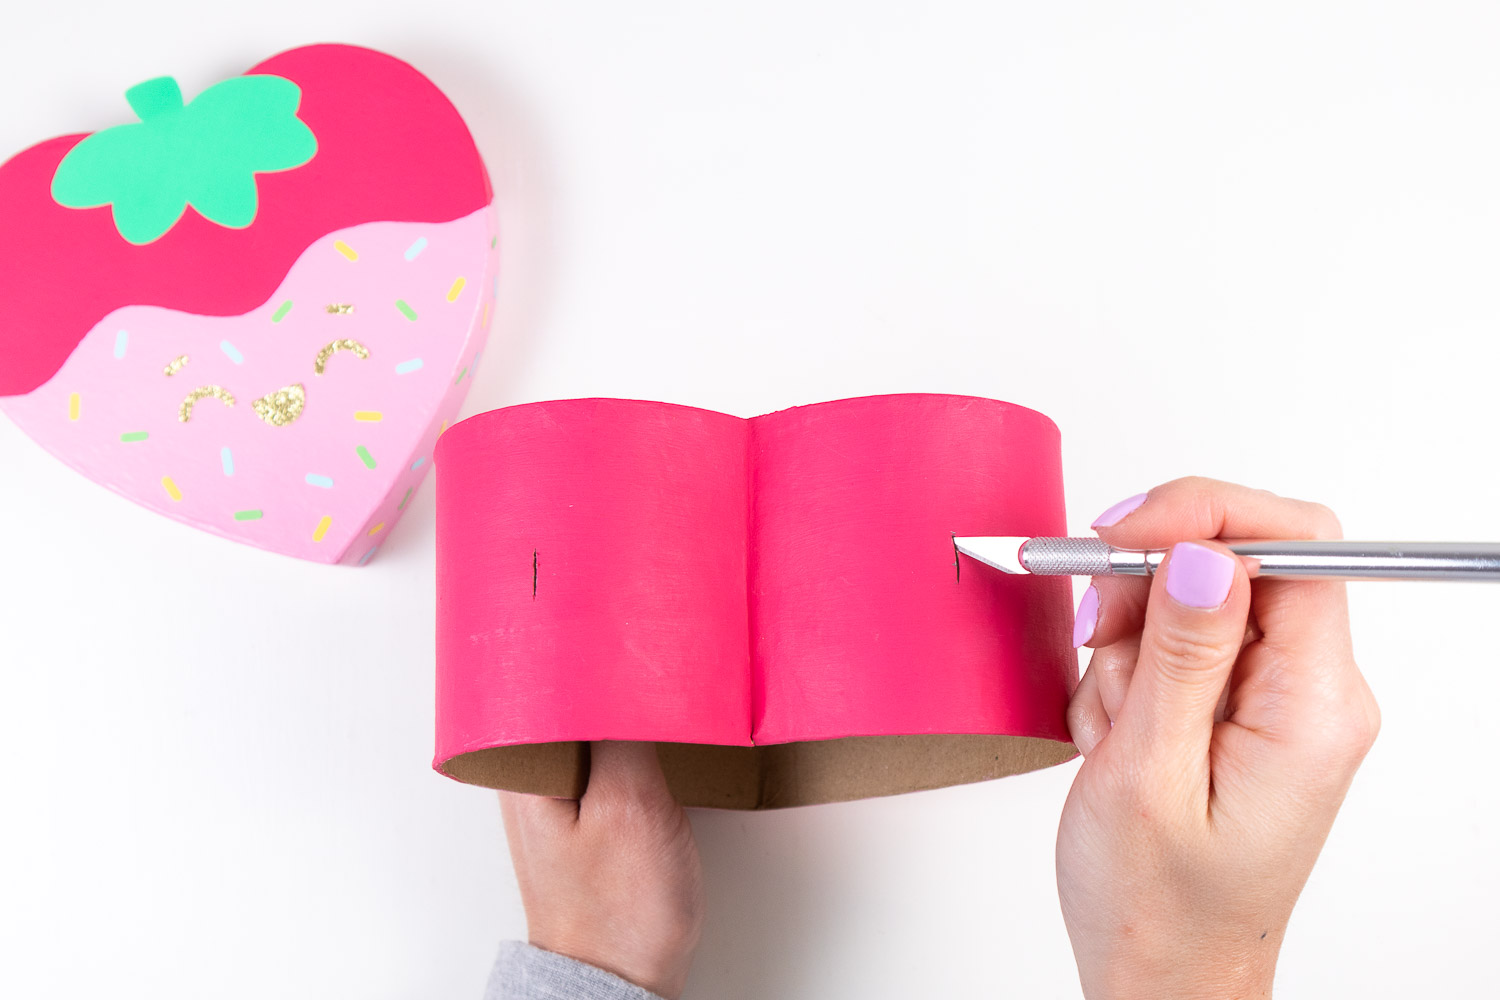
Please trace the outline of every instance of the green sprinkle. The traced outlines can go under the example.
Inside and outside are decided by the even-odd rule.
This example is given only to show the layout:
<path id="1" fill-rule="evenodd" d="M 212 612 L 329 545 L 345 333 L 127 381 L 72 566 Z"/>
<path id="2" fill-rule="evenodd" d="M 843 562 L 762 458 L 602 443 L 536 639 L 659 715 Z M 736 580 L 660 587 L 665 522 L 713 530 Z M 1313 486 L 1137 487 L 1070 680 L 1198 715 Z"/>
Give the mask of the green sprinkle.
<path id="1" fill-rule="evenodd" d="M 271 317 L 272 323 L 278 323 L 289 313 L 293 306 L 292 300 L 287 300 L 278 307 Z"/>
<path id="2" fill-rule="evenodd" d="M 237 511 L 232 515 L 236 521 L 248 521 L 262 519 L 263 513 L 260 509 L 249 510 Z"/>
<path id="3" fill-rule="evenodd" d="M 416 321 L 418 317 L 415 311 L 403 300 L 398 299 L 395 304 L 397 309 L 410 321 Z"/>
<path id="4" fill-rule="evenodd" d="M 129 432 L 121 434 L 120 439 L 123 442 L 136 442 L 148 439 L 150 433 L 143 431 Z"/>
<path id="5" fill-rule="evenodd" d="M 368 469 L 376 469 L 376 461 L 364 445 L 359 445 L 356 450 L 358 456 Z"/>
<path id="6" fill-rule="evenodd" d="M 398 511 L 402 511 L 412 495 L 413 490 L 412 488 L 408 488 L 401 502 L 398 506 Z"/>
<path id="7" fill-rule="evenodd" d="M 462 381 L 468 370 L 466 365 L 460 372 L 456 378 L 454 384 L 456 385 Z"/>
<path id="8" fill-rule="evenodd" d="M 497 242 L 497 237 L 492 236 L 491 249 L 495 249 Z"/>

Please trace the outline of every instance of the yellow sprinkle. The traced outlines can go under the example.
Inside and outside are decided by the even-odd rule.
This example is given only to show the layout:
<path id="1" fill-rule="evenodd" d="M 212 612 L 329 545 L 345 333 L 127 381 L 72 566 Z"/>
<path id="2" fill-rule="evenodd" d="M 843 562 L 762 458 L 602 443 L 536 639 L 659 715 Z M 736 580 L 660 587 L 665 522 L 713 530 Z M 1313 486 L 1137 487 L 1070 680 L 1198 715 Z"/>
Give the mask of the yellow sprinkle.
<path id="1" fill-rule="evenodd" d="M 455 280 L 447 294 L 447 301 L 451 303 L 456 301 L 461 294 L 466 284 L 466 279 L 461 276 Z"/>
<path id="2" fill-rule="evenodd" d="M 375 535 L 383 529 L 385 523 L 381 522 L 375 525 L 367 534 L 371 536 Z"/>
<path id="3" fill-rule="evenodd" d="M 490 303 L 486 302 L 483 312 L 480 326 L 482 328 L 487 327 L 489 321 L 490 311 Z"/>
<path id="4" fill-rule="evenodd" d="M 379 422 L 383 420 L 383 414 L 379 411 L 356 411 L 354 415 L 354 420 L 362 422 Z"/>
<path id="5" fill-rule="evenodd" d="M 331 516 L 324 515 L 319 521 L 314 531 L 312 538 L 313 542 L 319 542 L 323 539 L 331 525 Z"/>
<path id="6" fill-rule="evenodd" d="M 335 241 L 334 247 L 339 253 L 352 262 L 357 261 L 358 257 L 358 253 L 342 240 Z"/>
<path id="7" fill-rule="evenodd" d="M 78 420 L 80 415 L 81 399 L 80 394 L 75 392 L 70 395 L 69 400 L 69 418 L 72 422 Z"/>
<path id="8" fill-rule="evenodd" d="M 174 501 L 180 501 L 182 498 L 182 493 L 170 476 L 163 476 L 161 480 L 162 485 L 170 497 Z"/>
<path id="9" fill-rule="evenodd" d="M 441 423 L 439 435 L 440 436 L 445 432 L 448 425 L 446 419 Z"/>

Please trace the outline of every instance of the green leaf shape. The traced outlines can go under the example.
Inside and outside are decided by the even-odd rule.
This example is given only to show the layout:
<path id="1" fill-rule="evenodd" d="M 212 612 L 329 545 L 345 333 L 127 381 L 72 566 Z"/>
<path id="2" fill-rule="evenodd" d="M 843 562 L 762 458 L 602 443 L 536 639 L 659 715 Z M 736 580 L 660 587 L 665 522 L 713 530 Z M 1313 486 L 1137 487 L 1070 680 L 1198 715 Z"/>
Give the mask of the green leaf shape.
<path id="1" fill-rule="evenodd" d="M 189 205 L 212 222 L 230 229 L 242 229 L 254 222 L 259 206 L 255 174 L 293 169 L 310 161 L 318 149 L 315 135 L 297 116 L 302 93 L 298 84 L 271 74 L 236 77 L 212 86 L 185 105 L 177 82 L 169 76 L 146 81 L 126 91 L 126 99 L 141 121 L 99 131 L 79 142 L 62 160 L 53 176 L 52 197 L 63 206 L 83 209 L 111 205 L 116 229 L 132 245 L 146 245 L 162 237 L 175 225 Z"/>

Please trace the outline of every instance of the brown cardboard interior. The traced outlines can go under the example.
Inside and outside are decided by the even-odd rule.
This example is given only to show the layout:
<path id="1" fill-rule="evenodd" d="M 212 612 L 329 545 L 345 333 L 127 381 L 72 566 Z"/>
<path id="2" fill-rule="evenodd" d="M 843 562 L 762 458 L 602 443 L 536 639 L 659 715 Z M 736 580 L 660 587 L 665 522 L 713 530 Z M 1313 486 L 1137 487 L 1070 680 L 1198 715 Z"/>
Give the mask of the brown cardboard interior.
<path id="1" fill-rule="evenodd" d="M 657 751 L 670 787 L 682 805 L 752 810 L 788 807 L 888 795 L 986 780 L 1043 768 L 1069 760 L 1078 752 L 1072 744 L 1031 737 L 996 735 L 888 735 L 748 747 L 658 742 Z M 460 781 L 491 788 L 570 798 L 580 797 L 588 781 L 588 744 L 578 741 L 488 748 L 457 756 L 441 764 L 440 771 Z"/>

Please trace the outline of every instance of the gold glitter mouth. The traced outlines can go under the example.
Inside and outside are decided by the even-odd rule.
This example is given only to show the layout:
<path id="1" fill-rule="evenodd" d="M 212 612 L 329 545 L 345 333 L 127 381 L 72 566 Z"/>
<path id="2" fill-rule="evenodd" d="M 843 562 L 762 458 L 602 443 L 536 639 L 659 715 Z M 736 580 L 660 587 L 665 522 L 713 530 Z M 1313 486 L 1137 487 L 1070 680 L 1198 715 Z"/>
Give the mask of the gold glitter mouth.
<path id="1" fill-rule="evenodd" d="M 219 385 L 205 385 L 196 388 L 185 397 L 179 408 L 179 421 L 185 423 L 190 420 L 196 402 L 205 398 L 217 398 L 227 406 L 231 407 L 235 405 L 235 397 Z"/>
<path id="2" fill-rule="evenodd" d="M 355 311 L 355 305 L 346 303 L 330 303 L 325 307 L 325 311 L 329 314 L 338 315 L 352 315 Z"/>
<path id="3" fill-rule="evenodd" d="M 284 387 L 276 391 L 253 401 L 251 405 L 258 417 L 270 425 L 279 427 L 291 424 L 302 414 L 305 404 L 305 388 L 299 383 Z"/>
<path id="4" fill-rule="evenodd" d="M 368 349 L 357 341 L 350 339 L 343 339 L 330 342 L 319 351 L 314 363 L 314 370 L 317 375 L 323 375 L 328 361 L 335 353 L 342 350 L 351 352 L 361 359 L 368 359 L 370 355 Z"/>
<path id="5" fill-rule="evenodd" d="M 164 375 L 169 377 L 174 375 L 184 367 L 190 361 L 189 356 L 182 355 L 175 358 L 166 365 L 163 370 Z"/>

